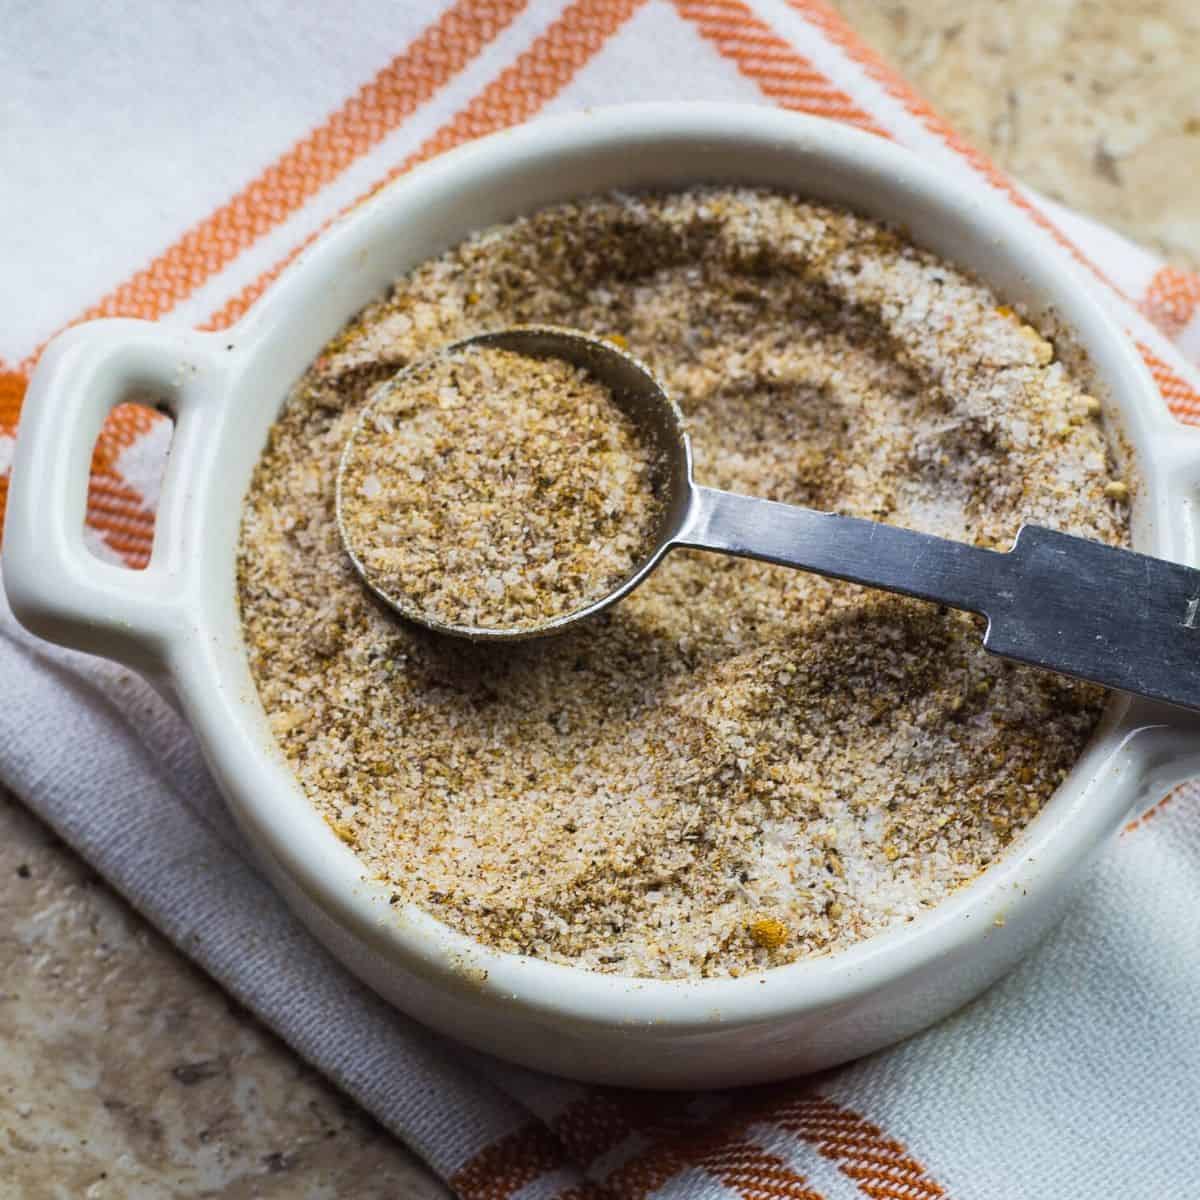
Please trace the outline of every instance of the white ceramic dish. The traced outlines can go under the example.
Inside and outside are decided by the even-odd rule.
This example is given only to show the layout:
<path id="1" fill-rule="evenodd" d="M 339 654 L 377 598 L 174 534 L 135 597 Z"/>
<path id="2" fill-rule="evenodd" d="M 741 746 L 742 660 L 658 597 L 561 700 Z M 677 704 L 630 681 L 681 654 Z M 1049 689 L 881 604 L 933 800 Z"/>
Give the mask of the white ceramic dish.
<path id="1" fill-rule="evenodd" d="M 758 107 L 652 105 L 598 111 L 529 125 L 470 145 L 407 175 L 333 227 L 288 270 L 235 329 L 202 335 L 134 321 L 93 322 L 64 333 L 45 351 L 26 399 L 16 452 L 4 544 L 4 579 L 13 611 L 28 628 L 54 641 L 118 659 L 169 685 L 194 729 L 245 837 L 300 918 L 349 967 L 399 1007 L 444 1033 L 526 1065 L 580 1078 L 637 1086 L 716 1086 L 764 1080 L 821 1068 L 892 1043 L 957 1008 L 1013 966 L 1052 925 L 1087 864 L 1148 790 L 1200 771 L 1200 728 L 1194 718 L 1116 697 L 1093 743 L 1049 804 L 999 863 L 928 915 L 843 952 L 739 979 L 680 983 L 604 976 L 485 950 L 414 909 L 396 910 L 300 793 L 271 739 L 245 663 L 234 596 L 234 560 L 241 499 L 268 428 L 294 380 L 347 320 L 405 270 L 479 228 L 560 200 L 610 189 L 733 181 L 781 187 L 904 224 L 919 243 L 971 269 L 1032 315 L 1053 311 L 1091 354 L 1102 396 L 1131 446 L 1138 478 L 1134 541 L 1141 550 L 1200 566 L 1193 505 L 1200 461 L 1200 435 L 1173 423 L 1139 358 L 1077 277 L 1042 252 L 1020 216 L 988 193 L 951 185 L 937 169 L 880 139 L 824 122 Z M 177 419 L 148 570 L 135 573 L 97 561 L 82 543 L 88 462 L 107 410 L 140 385 L 167 396 Z"/>

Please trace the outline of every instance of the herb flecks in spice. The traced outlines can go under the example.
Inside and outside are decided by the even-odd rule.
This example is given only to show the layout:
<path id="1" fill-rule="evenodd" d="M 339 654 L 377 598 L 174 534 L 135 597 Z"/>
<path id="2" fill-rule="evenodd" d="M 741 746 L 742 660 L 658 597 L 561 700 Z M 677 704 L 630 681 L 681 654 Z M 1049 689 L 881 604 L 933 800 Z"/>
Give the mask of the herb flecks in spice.
<path id="1" fill-rule="evenodd" d="M 340 547 L 333 505 L 340 450 L 372 386 L 451 340 L 520 323 L 562 324 L 621 339 L 661 377 L 688 417 L 700 482 L 1007 548 L 1023 519 L 1116 544 L 1126 540 L 1128 503 L 1104 490 L 1124 473 L 1111 457 L 1085 383 L 1064 364 L 1070 346 L 1029 334 L 988 289 L 873 221 L 780 195 L 748 190 L 694 191 L 677 195 L 606 197 L 560 206 L 483 233 L 417 268 L 328 347 L 281 412 L 248 494 L 238 586 L 252 672 L 285 754 L 308 797 L 394 891 L 485 944 L 602 971 L 653 977 L 726 976 L 837 949 L 920 914 L 985 869 L 1039 810 L 1087 741 L 1103 704 L 1100 689 L 1004 663 L 984 653 L 975 617 L 765 564 L 677 551 L 629 598 L 595 621 L 554 639 L 512 646 L 474 646 L 405 626 L 369 600 Z"/>
<path id="2" fill-rule="evenodd" d="M 341 518 L 348 541 L 372 586 L 425 618 L 451 626 L 522 632 L 578 610 L 608 595 L 651 553 L 662 502 L 656 497 L 655 454 L 605 386 L 581 369 L 558 359 L 532 357 L 493 347 L 469 346 L 416 363 L 375 395 L 349 446 L 341 479 Z"/>

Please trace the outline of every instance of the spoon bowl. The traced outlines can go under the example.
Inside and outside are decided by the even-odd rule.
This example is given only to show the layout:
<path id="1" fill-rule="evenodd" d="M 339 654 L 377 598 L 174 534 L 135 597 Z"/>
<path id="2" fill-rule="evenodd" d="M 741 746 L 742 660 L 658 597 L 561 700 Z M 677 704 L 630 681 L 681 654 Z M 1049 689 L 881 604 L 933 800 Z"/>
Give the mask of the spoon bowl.
<path id="1" fill-rule="evenodd" d="M 536 358 L 556 358 L 582 369 L 609 391 L 617 407 L 631 420 L 641 440 L 652 448 L 656 467 L 654 485 L 664 499 L 650 550 L 614 588 L 595 601 L 532 626 L 506 627 L 454 624 L 438 620 L 403 595 L 381 587 L 363 562 L 344 518 L 343 485 L 358 440 L 372 435 L 374 410 L 395 389 L 404 387 L 413 370 L 430 362 L 429 356 L 402 370 L 378 388 L 360 414 L 344 447 L 339 467 L 336 494 L 337 523 L 342 544 L 364 584 L 399 616 L 437 632 L 478 641 L 518 641 L 550 635 L 591 617 L 623 599 L 649 575 L 685 527 L 691 510 L 693 488 L 691 447 L 682 412 L 647 366 L 607 339 L 566 328 L 530 324 L 475 335 L 443 346 L 433 357 L 446 359 L 468 348 L 488 347 Z"/>

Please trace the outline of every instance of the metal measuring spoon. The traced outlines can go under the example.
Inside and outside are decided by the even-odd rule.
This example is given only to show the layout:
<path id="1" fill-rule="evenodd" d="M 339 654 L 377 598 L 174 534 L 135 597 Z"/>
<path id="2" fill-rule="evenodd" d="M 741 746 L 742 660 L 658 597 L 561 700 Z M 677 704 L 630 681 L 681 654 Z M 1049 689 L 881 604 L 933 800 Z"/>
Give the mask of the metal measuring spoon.
<path id="1" fill-rule="evenodd" d="M 690 442 L 681 411 L 644 364 L 607 341 L 572 330 L 538 326 L 483 334 L 444 348 L 443 354 L 475 344 L 541 357 L 556 356 L 591 372 L 659 453 L 664 505 L 653 549 L 622 583 L 601 599 L 535 627 L 516 630 L 452 626 L 436 622 L 402 598 L 380 592 L 367 577 L 342 527 L 339 478 L 339 525 L 346 550 L 368 586 L 400 615 L 437 631 L 481 641 L 512 641 L 554 634 L 592 616 L 631 593 L 674 547 L 708 550 L 767 561 L 979 613 L 988 619 L 983 647 L 1003 657 L 1169 703 L 1200 709 L 1200 570 L 1034 525 L 1021 525 L 1010 552 L 990 550 L 876 522 L 721 491 L 694 483 Z"/>

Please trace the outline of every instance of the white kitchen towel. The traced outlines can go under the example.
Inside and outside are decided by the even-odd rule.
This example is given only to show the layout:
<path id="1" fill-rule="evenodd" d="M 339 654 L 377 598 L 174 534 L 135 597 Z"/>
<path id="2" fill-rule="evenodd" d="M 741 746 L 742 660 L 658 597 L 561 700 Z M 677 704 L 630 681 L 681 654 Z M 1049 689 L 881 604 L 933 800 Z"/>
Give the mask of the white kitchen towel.
<path id="1" fill-rule="evenodd" d="M 905 1044 L 812 1080 L 721 1095 L 642 1095 L 549 1080 L 463 1050 L 399 1015 L 354 981 L 305 934 L 252 867 L 183 725 L 145 684 L 119 667 L 36 643 L 0 604 L 0 778 L 187 954 L 412 1147 L 464 1197 L 758 1197 L 1000 1200 L 1200 1196 L 1200 787 L 1190 785 L 1155 803 L 1113 843 L 1069 918 L 1032 959 L 969 1008 Z M 90 315 L 130 315 L 216 328 L 235 320 L 289 258 L 343 208 L 413 164 L 480 134 L 541 113 L 637 99 L 698 98 L 774 104 L 842 120 L 910 146 L 954 176 L 980 180 L 1021 210 L 1050 255 L 1085 273 L 1132 336 L 1177 416 L 1200 420 L 1200 378 L 1188 356 L 1200 355 L 1200 281 L 1005 179 L 870 53 L 821 0 L 477 0 L 406 6 L 347 0 L 334 11 L 269 3 L 147 6 L 112 0 L 85 8 L 64 3 L 8 10 L 0 50 L 5 135 L 0 150 L 0 504 L 24 382 L 53 331 Z M 97 450 L 88 525 L 97 552 L 137 565 L 147 557 L 164 427 L 135 408 L 111 421 Z"/>

